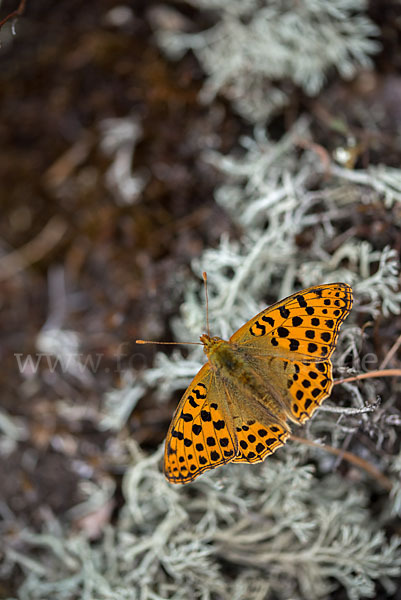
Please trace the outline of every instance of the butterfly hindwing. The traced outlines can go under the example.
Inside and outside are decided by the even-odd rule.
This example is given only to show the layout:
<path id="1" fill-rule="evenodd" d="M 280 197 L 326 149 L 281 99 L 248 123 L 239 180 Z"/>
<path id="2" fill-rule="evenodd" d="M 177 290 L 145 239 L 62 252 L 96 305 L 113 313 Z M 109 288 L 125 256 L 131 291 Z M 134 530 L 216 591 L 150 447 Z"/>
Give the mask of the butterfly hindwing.
<path id="1" fill-rule="evenodd" d="M 338 336 L 340 325 L 349 313 L 352 305 L 352 290 L 346 283 L 334 283 L 306 289 L 291 296 L 269 307 L 249 321 L 230 337 L 230 342 L 250 347 L 264 355 L 288 357 L 297 360 L 321 361 L 329 358 L 334 350 Z"/>
<path id="2" fill-rule="evenodd" d="M 238 441 L 238 453 L 232 462 L 244 462 L 253 463 L 263 461 L 266 457 L 274 452 L 285 443 L 290 434 L 288 429 L 281 424 L 267 418 L 264 418 L 260 420 L 250 419 L 250 425 L 244 423 L 236 429 Z"/>
<path id="3" fill-rule="evenodd" d="M 229 412 L 225 404 L 224 394 L 220 388 L 217 378 L 207 362 L 201 369 L 188 388 L 178 406 L 169 429 L 165 446 L 164 471 L 168 480 L 173 483 L 188 483 L 205 471 L 231 461 L 237 453 L 237 443 Z"/>
<path id="4" fill-rule="evenodd" d="M 281 418 L 270 413 L 266 406 L 250 395 L 245 396 L 243 391 L 233 379 L 231 382 L 226 381 L 222 383 L 226 394 L 227 404 L 232 412 L 236 438 L 238 442 L 238 450 L 233 462 L 244 462 L 253 463 L 262 461 L 285 443 L 290 431 Z"/>
<path id="5" fill-rule="evenodd" d="M 311 417 L 316 409 L 330 393 L 333 383 L 331 359 L 314 363 L 289 360 L 278 357 L 273 357 L 268 361 L 263 357 L 253 357 L 252 367 L 262 380 L 269 383 L 279 396 L 280 400 L 280 407 L 285 411 L 285 417 L 301 425 Z"/>
<path id="6" fill-rule="evenodd" d="M 289 408 L 288 418 L 296 422 L 302 424 L 307 420 L 311 418 L 314 412 L 329 395 L 333 386 L 332 367 L 331 360 L 314 363 L 309 363 L 295 362 L 291 364 L 294 370 L 292 377 L 288 380 L 286 402 Z"/>

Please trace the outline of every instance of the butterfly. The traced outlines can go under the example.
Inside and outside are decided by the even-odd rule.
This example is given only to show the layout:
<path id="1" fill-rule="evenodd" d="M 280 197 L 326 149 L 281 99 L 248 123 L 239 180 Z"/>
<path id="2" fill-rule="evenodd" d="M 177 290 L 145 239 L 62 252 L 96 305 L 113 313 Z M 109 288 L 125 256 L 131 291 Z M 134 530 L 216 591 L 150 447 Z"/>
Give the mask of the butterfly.
<path id="1" fill-rule="evenodd" d="M 228 341 L 205 334 L 199 336 L 208 360 L 195 377 L 181 399 L 174 415 L 166 438 L 164 460 L 164 474 L 171 483 L 182 484 L 190 482 L 206 471 L 228 463 L 256 463 L 262 461 L 285 443 L 291 432 L 288 421 L 303 425 L 330 394 L 333 384 L 331 356 L 335 348 L 340 327 L 352 308 L 352 288 L 344 283 L 333 283 L 304 289 L 268 307 L 242 326 Z"/>

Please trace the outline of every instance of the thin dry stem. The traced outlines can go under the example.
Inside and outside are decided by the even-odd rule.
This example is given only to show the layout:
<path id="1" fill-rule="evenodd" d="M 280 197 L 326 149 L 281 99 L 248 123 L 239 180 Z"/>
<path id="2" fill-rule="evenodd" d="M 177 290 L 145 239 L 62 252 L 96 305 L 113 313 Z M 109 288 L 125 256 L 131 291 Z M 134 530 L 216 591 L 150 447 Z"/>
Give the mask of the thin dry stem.
<path id="1" fill-rule="evenodd" d="M 324 450 L 334 455 L 338 456 L 364 470 L 379 482 L 387 491 L 391 491 L 393 485 L 390 479 L 388 478 L 369 462 L 345 450 L 335 448 L 331 446 L 325 445 L 324 446 L 317 443 L 291 434 L 290 439 L 297 442 L 313 447 Z"/>
<path id="2" fill-rule="evenodd" d="M 333 385 L 337 385 L 340 384 L 359 380 L 364 379 L 380 377 L 386 377 L 401 376 L 401 369 L 379 369 L 381 370 L 376 370 L 346 378 L 341 379 L 333 381 Z"/>
<path id="3" fill-rule="evenodd" d="M 15 18 L 22 15 L 25 9 L 26 1 L 27 0 L 21 0 L 19 5 L 18 8 L 13 11 L 0 21 L 0 29 L 7 22 L 13 18 Z"/>
<path id="4" fill-rule="evenodd" d="M 13 276 L 30 265 L 40 260 L 60 242 L 66 233 L 68 228 L 67 224 L 60 216 L 53 216 L 37 236 L 22 247 L 13 251 L 0 259 L 0 281 Z"/>
<path id="5" fill-rule="evenodd" d="M 401 345 L 401 335 L 400 335 L 395 342 L 388 352 L 381 364 L 379 369 L 384 369 L 391 360 L 398 349 Z"/>

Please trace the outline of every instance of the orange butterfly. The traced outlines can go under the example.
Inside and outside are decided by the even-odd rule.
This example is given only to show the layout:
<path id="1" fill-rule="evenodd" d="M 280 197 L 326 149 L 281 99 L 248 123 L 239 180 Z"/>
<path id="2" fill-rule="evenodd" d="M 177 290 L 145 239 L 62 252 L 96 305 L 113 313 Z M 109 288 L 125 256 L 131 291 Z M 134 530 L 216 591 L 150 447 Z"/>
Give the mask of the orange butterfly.
<path id="1" fill-rule="evenodd" d="M 180 401 L 167 434 L 164 459 L 164 472 L 170 483 L 188 483 L 205 471 L 230 462 L 261 462 L 285 443 L 291 432 L 287 420 L 302 424 L 311 417 L 316 409 L 330 393 L 333 384 L 331 356 L 335 348 L 340 326 L 351 310 L 352 302 L 352 289 L 345 282 L 309 287 L 270 306 L 245 324 L 226 341 L 206 334 L 199 336 L 208 360 L 191 383 Z"/>

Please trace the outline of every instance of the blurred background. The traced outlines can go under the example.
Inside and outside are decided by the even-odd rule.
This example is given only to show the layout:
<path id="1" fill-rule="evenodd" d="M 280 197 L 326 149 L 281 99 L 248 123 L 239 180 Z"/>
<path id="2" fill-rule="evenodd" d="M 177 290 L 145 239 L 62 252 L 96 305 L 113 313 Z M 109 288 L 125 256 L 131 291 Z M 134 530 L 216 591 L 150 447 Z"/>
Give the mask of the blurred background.
<path id="1" fill-rule="evenodd" d="M 220 104 L 211 111 L 197 102 L 201 73 L 193 56 L 171 66 L 156 47 L 147 17 L 152 2 L 135 2 L 128 6 L 108 1 L 96 3 L 67 2 L 28 3 L 25 15 L 15 23 L 15 35 L 6 27 L 2 30 L 0 139 L 1 143 L 1 336 L 2 408 L 28 425 L 26 442 L 2 464 L 2 493 L 16 513 L 38 525 L 41 504 L 47 503 L 59 515 L 75 503 L 79 469 L 72 467 L 71 458 L 85 462 L 101 461 L 107 436 L 99 433 L 95 424 L 102 394 L 118 383 L 123 367 L 144 367 L 143 361 L 131 364 L 120 355 L 138 355 L 135 338 L 152 335 L 157 339 L 171 339 L 167 320 L 176 312 L 181 293 L 176 284 L 177 272 L 188 273 L 190 261 L 231 226 L 228 217 L 214 206 L 212 192 L 218 177 L 200 158 L 200 151 L 208 145 L 229 147 L 240 128 Z M 19 373 L 15 354 L 38 356 L 42 350 L 40 336 L 55 358 L 63 349 L 99 358 L 95 376 L 70 364 L 66 376 L 51 371 L 45 359 Z M 163 439 L 172 409 L 168 405 L 164 412 L 137 426 L 141 443 L 152 446 Z M 73 404 L 80 415 L 63 416 L 58 400 Z M 5 1 L 1 7 L 4 17 L 16 5 Z M 23 456 L 32 452 L 31 465 L 24 467 Z M 48 330 L 60 332 L 51 340 L 45 339 Z M 153 348 L 144 349 L 150 367 Z M 62 447 L 54 448 L 55 438 Z"/>
<path id="2" fill-rule="evenodd" d="M 206 251 L 225 243 L 237 248 L 254 216 L 238 217 L 252 206 L 262 231 L 273 215 L 266 204 L 261 212 L 248 197 L 252 192 L 245 166 L 243 172 L 244 205 L 235 195 L 229 198 L 237 213 L 228 208 L 227 189 L 217 197 L 214 192 L 242 170 L 223 156 L 242 157 L 241 141 L 257 132 L 255 145 L 263 146 L 262 131 L 277 145 L 304 116 L 305 124 L 293 134 L 294 164 L 308 151 L 308 172 L 300 184 L 312 194 L 330 184 L 330 177 L 337 176 L 348 202 L 334 209 L 343 212 L 334 230 L 327 221 L 324 239 L 317 236 L 315 226 L 324 207 L 314 203 L 302 228 L 288 234 L 298 266 L 311 258 L 310 250 L 320 238 L 323 250 L 315 253 L 311 279 L 295 265 L 273 273 L 270 286 L 258 285 L 248 316 L 243 305 L 234 320 L 240 324 L 262 305 L 276 300 L 282 294 L 336 275 L 359 285 L 366 311 L 361 310 L 355 326 L 372 319 L 366 350 L 378 354 L 377 368 L 401 333 L 398 258 L 401 248 L 401 177 L 399 169 L 401 154 L 401 8 L 399 2 L 336 2 L 326 11 L 322 3 L 232 2 L 181 2 L 99 0 L 95 3 L 77 0 L 27 1 L 25 13 L 0 29 L 0 242 L 0 532 L 15 552 L 30 556 L 19 535 L 23 531 L 40 532 L 49 521 L 65 523 L 69 533 L 82 533 L 90 540 L 98 540 L 105 525 L 113 524 L 125 502 L 122 479 L 131 458 L 124 445 L 133 439 L 146 457 L 162 443 L 175 407 L 193 365 L 160 404 L 149 385 L 131 398 L 134 377 L 154 365 L 155 346 L 135 346 L 135 338 L 170 340 L 177 338 L 174 322 L 184 301 L 196 322 L 187 317 L 187 339 L 196 341 L 204 319 L 200 273 L 203 267 L 209 272 L 213 302 L 213 271 L 221 268 L 229 281 L 243 259 L 227 260 L 223 267 Z M 3 549 L 0 597 L 48 598 L 44 591 L 17 592 L 31 567 Z M 110 495 L 89 514 L 72 510 L 91 494 L 81 483 L 107 488 Z M 366 263 L 346 253 L 329 262 L 343 242 L 352 238 L 371 244 Z M 115 395 L 125 412 L 118 435 L 108 424 L 107 401 Z M 315 38 L 316 51 L 296 48 L 293 39 L 305 42 L 320 25 L 329 37 Z M 371 297 L 362 283 L 377 272 L 385 291 Z M 185 296 L 188 285 L 199 291 L 199 315 Z M 3 0 L 0 5 L 0 20 L 17 7 L 18 1 Z M 381 259 L 392 263 L 391 286 L 378 268 Z M 385 393 L 399 409 L 399 389 L 388 382 Z M 372 175 L 368 167 L 382 165 L 391 170 Z M 319 272 L 316 256 L 331 267 Z M 248 237 L 248 248 L 255 248 L 258 237 Z M 267 42 L 265 51 L 256 43 L 256 35 Z M 395 433 L 391 455 L 400 450 Z M 315 597 L 344 598 L 324 592 Z M 248 590 L 247 598 L 266 598 Z M 399 368 L 399 350 L 391 365 Z M 81 597 L 74 590 L 61 597 Z M 400 533 L 399 519 L 390 532 Z M 322 48 L 331 48 L 331 56 L 323 56 Z M 299 56 L 286 57 L 283 47 Z M 372 389 L 369 400 L 375 400 L 378 390 Z M 392 256 L 380 254 L 388 247 Z M 374 300 L 376 312 L 368 312 Z M 376 437 L 369 447 L 373 455 Z M 214 590 L 215 599 L 225 595 Z"/>

